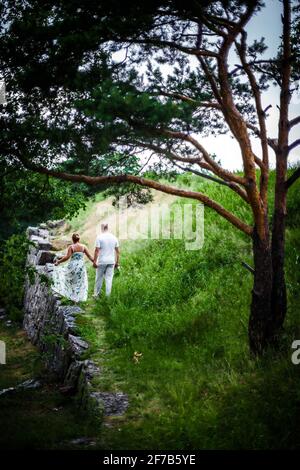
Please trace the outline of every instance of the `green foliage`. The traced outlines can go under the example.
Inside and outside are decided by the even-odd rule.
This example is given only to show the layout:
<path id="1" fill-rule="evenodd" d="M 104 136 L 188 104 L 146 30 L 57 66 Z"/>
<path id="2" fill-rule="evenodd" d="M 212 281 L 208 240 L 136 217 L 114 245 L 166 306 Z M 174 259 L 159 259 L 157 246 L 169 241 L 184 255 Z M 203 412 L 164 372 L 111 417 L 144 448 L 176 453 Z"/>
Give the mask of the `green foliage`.
<path id="1" fill-rule="evenodd" d="M 29 225 L 34 225 L 40 222 L 52 219 L 58 219 L 67 217 L 71 217 L 77 214 L 79 210 L 85 206 L 85 197 L 83 185 L 76 185 L 38 174 L 34 174 L 24 170 L 18 171 L 10 171 L 2 165 L 0 167 L 1 174 L 0 179 L 1 188 L 0 195 L 0 210 L 1 214 L 0 227 L 0 239 L 6 238 L 14 232 L 21 232 Z"/>
<path id="2" fill-rule="evenodd" d="M 45 333 L 42 338 L 43 343 L 49 346 L 55 346 L 59 345 L 63 347 L 67 346 L 68 342 L 66 340 L 63 336 L 64 335 L 59 334 Z"/>
<path id="3" fill-rule="evenodd" d="M 198 118 L 197 120 L 193 118 L 194 107 L 181 102 L 178 104 L 170 99 L 163 102 L 157 97 L 147 92 L 142 93 L 136 89 L 137 74 L 131 74 L 127 82 L 121 81 L 115 83 L 110 80 L 103 82 L 97 87 L 93 91 L 90 99 L 78 101 L 77 106 L 87 116 L 101 122 L 103 126 L 102 131 L 103 138 L 100 142 L 102 152 L 107 151 L 108 145 L 120 135 L 124 138 L 128 137 L 128 125 L 132 125 L 136 130 L 137 134 L 142 136 L 150 130 L 156 127 L 166 127 L 184 122 L 184 126 L 192 129 L 203 130 Z"/>
<path id="4" fill-rule="evenodd" d="M 153 196 L 149 188 L 143 188 L 134 184 L 128 183 L 121 185 L 117 186 L 113 186 L 105 191 L 107 196 L 113 195 L 114 199 L 112 203 L 113 206 L 119 207 L 121 199 L 123 202 L 126 195 L 126 203 L 127 207 L 129 207 L 138 204 L 146 204 L 153 201 Z"/>
<path id="5" fill-rule="evenodd" d="M 12 235 L 7 241 L 3 243 L 0 255 L 0 276 L 1 280 L 0 287 L 0 303 L 6 308 L 11 319 L 16 320 L 20 320 L 22 317 L 22 304 L 25 278 L 27 274 L 32 279 L 34 273 L 31 267 L 25 267 L 25 261 L 30 244 L 27 238 L 23 235 Z"/>
<path id="6" fill-rule="evenodd" d="M 9 166 L 20 169 L 22 163 L 30 166 L 39 164 L 52 169 L 70 168 L 72 173 L 97 174 L 113 174 L 128 171 L 133 156 L 153 144 L 165 151 L 176 151 L 177 155 L 194 156 L 199 152 L 180 140 L 173 141 L 163 130 L 167 129 L 192 134 L 210 135 L 227 132 L 228 127 L 214 109 L 199 109 L 199 103 L 212 100 L 212 90 L 203 70 L 184 49 L 195 48 L 194 31 L 198 28 L 200 16 L 206 14 L 222 18 L 229 14 L 237 22 L 243 11 L 241 2 L 229 1 L 216 6 L 214 1 L 207 1 L 202 6 L 191 2 L 181 6 L 175 0 L 168 3 L 157 1 L 144 4 L 133 0 L 129 6 L 116 1 L 93 3 L 86 9 L 77 8 L 76 3 L 68 0 L 58 7 L 51 1 L 39 6 L 32 0 L 28 0 L 25 5 L 18 3 L 15 8 L 9 1 L 3 5 L 0 22 L 1 42 L 0 46 L 1 60 L 0 76 L 6 76 L 8 100 L 6 108 L 0 111 L 3 115 L 0 143 L 3 157 Z M 239 73 L 230 77 L 235 103 L 247 121 L 255 122 L 251 90 Z M 115 62 L 114 53 L 122 48 L 122 44 L 134 44 L 136 40 L 139 47 L 126 47 L 126 59 L 119 64 Z M 160 47 L 152 38 L 160 38 L 167 43 L 182 43 L 182 52 L 172 47 Z M 170 159 L 157 151 L 160 160 L 170 166 Z M 253 53 L 264 52 L 256 43 Z M 187 96 L 187 101 L 176 98 L 178 94 Z M 166 73 L 160 70 L 161 64 L 167 64 Z M 116 154 L 122 154 L 124 160 L 114 158 Z M 255 10 L 259 10 L 261 2 L 257 2 Z M 203 48 L 208 38 L 203 37 Z M 24 139 L 26 139 L 26 152 L 24 152 Z"/>

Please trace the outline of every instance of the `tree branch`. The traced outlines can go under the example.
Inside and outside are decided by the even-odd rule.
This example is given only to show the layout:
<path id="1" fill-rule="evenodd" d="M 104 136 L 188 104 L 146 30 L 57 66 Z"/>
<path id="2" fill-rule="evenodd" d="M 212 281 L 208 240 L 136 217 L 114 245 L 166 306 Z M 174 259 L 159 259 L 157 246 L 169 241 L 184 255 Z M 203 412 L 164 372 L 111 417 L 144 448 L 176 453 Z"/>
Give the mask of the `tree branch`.
<path id="1" fill-rule="evenodd" d="M 296 139 L 293 143 L 288 146 L 288 150 L 289 152 L 299 145 L 300 145 L 300 139 Z"/>
<path id="2" fill-rule="evenodd" d="M 180 100 L 194 105 L 198 107 L 202 107 L 216 109 L 221 110 L 221 106 L 216 102 L 211 102 L 199 101 L 192 98 L 186 95 L 184 95 L 180 93 L 173 92 L 168 92 L 161 90 L 157 93 L 154 94 L 156 95 L 160 95 Z"/>
<path id="3" fill-rule="evenodd" d="M 290 129 L 294 126 L 300 123 L 300 116 L 297 116 L 297 117 L 289 121 L 289 129 Z"/>
<path id="4" fill-rule="evenodd" d="M 263 166 L 261 167 L 260 190 L 261 197 L 265 205 L 267 204 L 267 195 L 269 170 L 269 164 L 268 141 L 266 125 L 265 118 L 265 113 L 262 106 L 261 97 L 261 93 L 254 74 L 250 66 L 247 62 L 246 57 L 247 45 L 246 43 L 247 35 L 246 31 L 242 30 L 241 33 L 241 45 L 237 41 L 236 44 L 237 50 L 244 70 L 248 77 L 252 91 L 254 96 L 260 131 L 260 137 L 262 152 L 262 156 Z"/>
<path id="5" fill-rule="evenodd" d="M 194 164 L 195 163 L 200 164 L 202 159 L 198 157 L 194 158 L 186 157 L 182 157 L 178 155 L 170 150 L 162 148 L 154 144 L 150 143 L 145 143 L 138 141 L 136 141 L 137 146 L 141 146 L 141 147 L 150 149 L 155 151 L 156 153 L 165 155 L 170 159 L 175 161 L 179 161 L 181 162 Z M 209 169 L 211 168 L 206 168 Z"/>
<path id="6" fill-rule="evenodd" d="M 203 146 L 194 138 L 190 135 L 183 132 L 178 131 L 174 131 L 167 128 L 152 128 L 146 127 L 137 122 L 133 120 L 128 120 L 129 123 L 134 127 L 138 129 L 143 129 L 152 134 L 157 136 L 157 135 L 179 139 L 183 141 L 188 142 L 194 146 L 201 154 L 206 163 L 210 166 L 209 170 L 216 174 L 218 176 L 227 181 L 231 181 L 244 186 L 247 184 L 247 180 L 244 178 L 228 171 L 224 169 L 219 165 L 215 161 L 209 154 Z"/>
<path id="7" fill-rule="evenodd" d="M 146 38 L 144 39 L 135 39 L 131 41 L 125 41 L 131 44 L 137 44 L 152 45 L 156 47 L 163 47 L 172 48 L 191 55 L 209 57 L 218 57 L 218 54 L 215 52 L 203 49 L 191 48 L 179 45 L 172 41 L 163 41 L 158 38 Z M 118 40 L 115 41 L 118 42 Z"/>
<path id="8" fill-rule="evenodd" d="M 246 121 L 246 125 L 248 129 L 252 130 L 257 137 L 261 138 L 261 134 L 258 128 L 250 123 Z M 278 142 L 277 139 L 273 138 L 268 138 L 267 141 L 269 146 L 276 152 L 277 150 L 277 146 Z"/>
<path id="9" fill-rule="evenodd" d="M 300 166 L 286 181 L 285 185 L 286 189 L 289 189 L 292 184 L 299 178 L 300 178 Z"/>
<path id="10" fill-rule="evenodd" d="M 268 232 L 265 222 L 266 208 L 263 203 L 257 184 L 255 161 L 255 156 L 252 149 L 251 142 L 247 129 L 247 123 L 237 108 L 234 102 L 232 90 L 228 72 L 228 55 L 231 47 L 237 37 L 242 31 L 254 12 L 258 2 L 247 3 L 246 11 L 240 17 L 239 21 L 223 40 L 217 60 L 218 68 L 218 81 L 220 85 L 220 93 L 222 101 L 222 108 L 224 116 L 234 136 L 237 140 L 240 146 L 243 162 L 246 184 L 246 190 L 252 209 L 256 228 L 260 239 L 265 241 L 268 236 Z"/>
<path id="11" fill-rule="evenodd" d="M 209 180 L 228 187 L 238 194 L 243 200 L 249 204 L 249 201 L 246 192 L 235 183 L 231 182 L 228 182 L 214 177 L 208 174 L 201 172 L 198 171 L 192 168 L 187 167 L 183 167 L 179 164 L 175 163 L 176 166 L 185 171 L 189 171 L 193 173 L 198 176 L 205 178 Z"/>
<path id="12" fill-rule="evenodd" d="M 210 84 L 213 94 L 219 105 L 221 110 L 224 111 L 221 95 L 219 90 L 214 76 L 210 70 L 205 60 L 200 56 L 198 59 L 201 65 Z"/>
<path id="13" fill-rule="evenodd" d="M 27 169 L 41 174 L 45 174 L 62 180 L 74 182 L 80 182 L 94 186 L 104 184 L 119 184 L 127 182 L 135 183 L 144 187 L 148 187 L 172 195 L 198 200 L 206 206 L 212 209 L 241 231 L 250 236 L 252 235 L 253 228 L 241 220 L 218 203 L 202 193 L 180 189 L 176 187 L 163 184 L 156 181 L 141 177 L 127 174 L 112 176 L 99 176 L 95 177 L 86 175 L 75 174 L 71 174 L 59 171 L 51 170 L 44 167 L 39 167 L 25 160 L 24 158 L 20 157 L 20 160 Z"/>
<path id="14" fill-rule="evenodd" d="M 237 184 L 227 178 L 226 180 L 222 179 L 215 178 L 211 176 L 191 168 L 185 168 L 176 163 L 178 161 L 186 163 L 198 164 L 201 168 L 205 169 L 214 173 L 214 169 L 207 163 L 205 163 L 198 158 L 191 158 L 181 157 L 173 152 L 167 149 L 163 149 L 160 147 L 150 143 L 145 143 L 136 141 L 137 145 L 154 150 L 156 153 L 165 155 L 174 162 L 175 165 L 182 169 L 186 171 L 190 171 L 199 176 L 202 176 L 206 178 L 229 187 L 241 197 L 245 202 L 249 203 L 248 197 L 246 192 Z"/>
<path id="15" fill-rule="evenodd" d="M 168 129 L 160 129 L 161 133 L 167 136 L 180 139 L 191 143 L 194 147 L 198 149 L 202 155 L 204 159 L 210 166 L 212 171 L 218 176 L 228 181 L 232 181 L 242 185 L 244 185 L 248 182 L 244 178 L 230 172 L 224 169 L 214 161 L 206 150 L 196 139 L 189 135 L 181 132 L 172 131 Z"/>

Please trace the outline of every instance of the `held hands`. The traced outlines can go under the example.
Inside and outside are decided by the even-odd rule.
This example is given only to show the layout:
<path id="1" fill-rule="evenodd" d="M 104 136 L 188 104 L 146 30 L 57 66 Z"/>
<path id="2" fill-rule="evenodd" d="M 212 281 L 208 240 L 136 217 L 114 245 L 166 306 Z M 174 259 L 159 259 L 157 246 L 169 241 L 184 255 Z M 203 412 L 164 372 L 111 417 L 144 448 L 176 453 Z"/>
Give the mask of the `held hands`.
<path id="1" fill-rule="evenodd" d="M 54 264 L 54 266 L 57 266 L 63 262 L 63 258 L 65 257 L 60 256 L 59 257 L 55 259 Z"/>
<path id="2" fill-rule="evenodd" d="M 95 269 L 99 267 L 98 266 L 96 262 L 94 260 L 93 262 L 93 266 Z"/>

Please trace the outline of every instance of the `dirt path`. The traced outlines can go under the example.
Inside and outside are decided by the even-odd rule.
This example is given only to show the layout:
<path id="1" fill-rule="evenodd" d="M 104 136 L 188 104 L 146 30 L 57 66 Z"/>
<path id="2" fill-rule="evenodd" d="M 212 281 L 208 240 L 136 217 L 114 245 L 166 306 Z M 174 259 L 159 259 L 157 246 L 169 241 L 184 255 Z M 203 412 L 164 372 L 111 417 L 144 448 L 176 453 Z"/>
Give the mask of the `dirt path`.
<path id="1" fill-rule="evenodd" d="M 130 207 L 125 210 L 117 209 L 112 205 L 112 197 L 100 202 L 96 203 L 80 229 L 81 240 L 87 245 L 90 250 L 93 250 L 96 237 L 100 232 L 100 227 L 102 222 L 107 222 L 111 231 L 116 234 L 116 236 L 122 240 L 128 239 L 132 239 L 135 233 L 139 239 L 138 232 L 144 231 L 140 227 L 145 225 L 145 224 L 149 218 L 150 213 L 162 208 L 164 206 L 168 206 L 174 203 L 176 199 L 174 196 L 158 192 L 153 193 L 154 198 L 153 202 L 150 203 L 137 208 Z"/>

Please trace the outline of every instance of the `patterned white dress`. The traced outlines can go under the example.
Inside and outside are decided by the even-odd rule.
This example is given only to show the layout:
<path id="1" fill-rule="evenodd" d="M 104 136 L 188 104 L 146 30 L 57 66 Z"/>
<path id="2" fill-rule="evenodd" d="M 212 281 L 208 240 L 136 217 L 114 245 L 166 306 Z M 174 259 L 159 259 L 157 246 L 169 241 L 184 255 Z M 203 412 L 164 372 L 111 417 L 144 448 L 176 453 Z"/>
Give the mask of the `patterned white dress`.
<path id="1" fill-rule="evenodd" d="M 84 252 L 73 252 L 68 263 L 69 264 L 54 266 L 53 275 L 53 283 L 52 287 L 53 291 L 75 302 L 86 301 L 88 294 L 88 278 L 84 260 Z"/>

